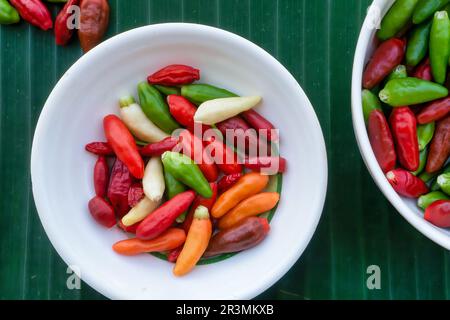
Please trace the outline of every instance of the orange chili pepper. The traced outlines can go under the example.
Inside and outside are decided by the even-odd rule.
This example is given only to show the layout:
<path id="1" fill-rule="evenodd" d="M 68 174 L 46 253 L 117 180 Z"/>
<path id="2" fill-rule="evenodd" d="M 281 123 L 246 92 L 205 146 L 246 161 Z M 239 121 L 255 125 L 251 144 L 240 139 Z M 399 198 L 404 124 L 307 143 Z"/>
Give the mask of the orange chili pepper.
<path id="1" fill-rule="evenodd" d="M 157 252 L 162 251 L 166 251 L 174 249 L 183 244 L 186 238 L 186 235 L 183 229 L 177 228 L 171 228 L 166 231 L 158 237 L 151 240 L 144 240 L 136 238 L 123 240 L 116 243 L 112 247 L 114 251 L 120 254 L 129 256 L 136 255 L 142 253 Z"/>
<path id="2" fill-rule="evenodd" d="M 194 217 L 187 236 L 186 241 L 174 267 L 173 272 L 175 276 L 182 276 L 190 272 L 195 266 L 207 248 L 212 234 L 212 225 L 207 208 L 203 206 L 199 206 L 195 212 Z"/>
<path id="3" fill-rule="evenodd" d="M 240 203 L 220 219 L 218 225 L 219 229 L 226 229 L 232 226 L 248 217 L 255 216 L 270 210 L 275 207 L 279 200 L 280 196 L 277 192 L 263 192 L 250 197 Z"/>
<path id="4" fill-rule="evenodd" d="M 211 213 L 214 218 L 219 218 L 226 214 L 230 210 L 235 207 L 238 203 L 262 191 L 267 185 L 269 181 L 269 177 L 265 175 L 262 175 L 256 172 L 252 172 L 247 174 L 240 178 L 236 184 L 228 190 L 221 195 L 216 202 L 213 207 Z"/>

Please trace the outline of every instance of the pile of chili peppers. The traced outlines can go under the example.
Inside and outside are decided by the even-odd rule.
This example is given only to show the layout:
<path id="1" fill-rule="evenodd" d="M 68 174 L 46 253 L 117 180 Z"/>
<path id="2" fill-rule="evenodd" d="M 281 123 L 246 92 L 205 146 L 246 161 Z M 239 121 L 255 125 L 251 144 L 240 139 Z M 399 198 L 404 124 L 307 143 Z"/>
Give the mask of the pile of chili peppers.
<path id="1" fill-rule="evenodd" d="M 277 207 L 280 197 L 279 193 L 266 191 L 269 181 L 269 176 L 284 172 L 286 168 L 286 160 L 278 155 L 273 145 L 278 143 L 278 133 L 270 122 L 253 109 L 262 99 L 258 96 L 240 97 L 229 91 L 206 84 L 192 83 L 200 79 L 200 70 L 184 65 L 170 65 L 151 75 L 137 86 L 139 105 L 133 96 L 122 97 L 119 101 L 119 116 L 111 114 L 104 117 L 103 125 L 106 141 L 88 143 L 84 149 L 97 156 L 93 176 L 95 195 L 88 203 L 90 214 L 98 223 L 108 228 L 116 225 L 134 237 L 114 243 L 113 250 L 119 254 L 130 255 L 157 252 L 165 253 L 168 260 L 175 263 L 173 275 L 181 276 L 191 271 L 200 259 L 250 249 L 264 240 L 270 229 L 268 219 L 259 216 Z M 249 154 L 252 146 L 258 151 L 256 155 Z M 241 150 L 236 149 L 240 146 L 233 140 L 241 140 Z M 273 172 L 265 170 L 275 164 Z M 233 139 L 226 140 L 231 130 Z M 266 148 L 270 150 L 268 154 L 261 152 Z"/>
<path id="2" fill-rule="evenodd" d="M 99 43 L 100 43 L 107 29 L 109 21 L 109 5 L 107 0 L 47 0 L 50 2 L 65 3 L 53 23 L 52 17 L 46 5 L 40 0 L 8 0 L 0 0 L 0 24 L 12 24 L 20 22 L 20 17 L 31 24 L 45 31 L 54 27 L 55 41 L 57 45 L 66 45 L 72 37 L 74 30 L 78 29 L 78 36 L 83 51 L 87 52 Z M 74 6 L 78 6 L 79 10 L 74 10 Z"/>
<path id="3" fill-rule="evenodd" d="M 380 42 L 368 63 L 363 74 L 362 105 L 370 142 L 378 163 L 392 186 L 400 195 L 417 199 L 418 206 L 424 210 L 424 218 L 436 226 L 450 229 L 450 107 L 448 67 L 450 63 L 450 0 L 397 0 L 384 17 L 377 35 Z"/>

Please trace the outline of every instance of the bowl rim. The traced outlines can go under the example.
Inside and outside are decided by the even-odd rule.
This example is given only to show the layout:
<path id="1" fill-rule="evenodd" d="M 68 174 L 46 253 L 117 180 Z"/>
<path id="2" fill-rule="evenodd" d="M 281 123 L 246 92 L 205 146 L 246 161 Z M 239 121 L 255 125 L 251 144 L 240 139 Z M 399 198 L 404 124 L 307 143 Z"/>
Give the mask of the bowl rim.
<path id="1" fill-rule="evenodd" d="M 240 45 L 245 46 L 263 57 L 269 63 L 274 65 L 285 75 L 287 80 L 298 90 L 308 103 L 303 107 L 304 111 L 312 121 L 311 126 L 317 134 L 320 153 L 320 160 L 316 163 L 322 173 L 317 183 L 321 192 L 315 205 L 311 207 L 311 212 L 315 213 L 311 219 L 312 223 L 305 238 L 307 241 L 298 245 L 296 253 L 286 260 L 286 263 L 258 284 L 248 289 L 242 290 L 240 296 L 226 297 L 232 299 L 249 299 L 255 297 L 266 290 L 281 278 L 295 263 L 303 253 L 310 242 L 321 218 L 325 202 L 328 179 L 328 167 L 326 147 L 322 129 L 317 116 L 308 97 L 292 74 L 275 58 L 262 48 L 247 39 L 228 31 L 219 28 L 193 23 L 159 23 L 135 28 L 116 35 L 106 40 L 82 56 L 64 73 L 50 93 L 41 111 L 35 130 L 32 144 L 30 166 L 33 197 L 40 220 L 49 239 L 55 249 L 67 265 L 71 265 L 72 255 L 66 246 L 59 242 L 57 233 L 44 213 L 46 209 L 44 198 L 45 194 L 37 186 L 36 178 L 38 170 L 38 159 L 41 153 L 36 146 L 39 139 L 48 125 L 49 114 L 54 111 L 55 105 L 51 103 L 56 94 L 67 80 L 67 76 L 79 65 L 85 63 L 95 56 L 108 52 L 109 48 L 130 36 L 137 36 L 154 29 L 185 28 L 211 34 L 217 34 L 221 37 L 231 39 Z M 82 280 L 94 289 L 106 297 L 113 299 L 136 299 L 122 292 L 118 293 L 107 283 L 98 280 L 95 275 L 88 270 L 84 270 Z"/>
<path id="2" fill-rule="evenodd" d="M 365 57 L 367 49 L 372 38 L 373 28 L 369 25 L 373 22 L 366 16 L 360 32 L 354 57 L 352 74 L 351 101 L 352 119 L 354 132 L 360 152 L 365 164 L 375 183 L 389 201 L 402 216 L 421 233 L 439 245 L 450 251 L 450 237 L 444 234 L 441 229 L 434 226 L 424 219 L 413 212 L 404 202 L 403 198 L 396 193 L 388 182 L 377 161 L 371 147 L 367 132 L 362 110 L 362 76 L 365 63 Z M 374 0 L 372 4 L 386 10 L 391 0 Z"/>

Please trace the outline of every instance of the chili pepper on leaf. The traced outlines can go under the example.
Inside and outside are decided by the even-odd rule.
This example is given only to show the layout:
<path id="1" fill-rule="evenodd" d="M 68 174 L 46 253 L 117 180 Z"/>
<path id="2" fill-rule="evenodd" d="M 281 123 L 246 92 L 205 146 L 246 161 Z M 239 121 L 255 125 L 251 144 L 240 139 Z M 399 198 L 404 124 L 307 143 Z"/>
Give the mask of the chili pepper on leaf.
<path id="1" fill-rule="evenodd" d="M 420 179 L 408 171 L 401 169 L 395 169 L 388 172 L 386 176 L 389 182 L 396 192 L 403 196 L 412 198 L 416 198 L 429 192 L 427 185 Z"/>
<path id="2" fill-rule="evenodd" d="M 450 228 L 450 200 L 439 200 L 428 206 L 425 211 L 424 218 L 435 226 L 443 228 Z"/>
<path id="3" fill-rule="evenodd" d="M 10 2 L 17 10 L 22 18 L 32 24 L 44 30 L 52 29 L 53 24 L 50 12 L 41 0 L 9 0 Z"/>
<path id="4" fill-rule="evenodd" d="M 415 7 L 419 0 L 396 0 L 383 18 L 381 22 L 380 28 L 377 33 L 377 37 L 382 40 L 388 39 L 396 35 L 408 22 L 411 18 L 413 14 Z"/>
<path id="5" fill-rule="evenodd" d="M 81 0 L 68 0 L 64 6 L 58 14 L 55 22 L 55 26 L 54 30 L 56 45 L 66 45 L 70 40 L 73 34 L 74 30 L 68 27 L 68 22 L 69 18 L 71 18 L 74 13 L 68 10 L 73 6 L 78 6 L 80 1 Z"/>
<path id="6" fill-rule="evenodd" d="M 133 137 L 124 124 L 116 115 L 109 115 L 104 118 L 103 122 L 105 135 L 109 144 L 113 149 L 117 157 L 127 166 L 131 173 L 135 178 L 142 179 L 144 172 L 144 163 L 138 151 Z"/>
<path id="7" fill-rule="evenodd" d="M 7 0 L 0 0 L 0 24 L 12 24 L 16 23 L 20 21 L 20 17 L 19 14 L 16 9 L 12 6 L 11 6 Z"/>
<path id="8" fill-rule="evenodd" d="M 199 206 L 195 211 L 193 220 L 188 232 L 184 246 L 176 262 L 173 272 L 175 276 L 182 276 L 188 273 L 193 269 L 204 253 L 207 248 L 212 232 L 212 226 L 207 207 Z"/>
<path id="9" fill-rule="evenodd" d="M 396 161 L 397 157 L 391 132 L 387 121 L 382 111 L 376 109 L 371 112 L 369 116 L 368 123 L 368 132 L 369 138 L 373 151 L 378 162 L 383 172 L 387 172 L 395 168 Z"/>
<path id="10" fill-rule="evenodd" d="M 261 242 L 265 239 L 270 229 L 267 219 L 255 217 L 250 217 L 241 221 L 229 228 L 218 232 L 210 240 L 208 247 L 203 256 L 206 257 L 210 257 L 226 253 L 238 252 L 252 248 Z"/>
<path id="11" fill-rule="evenodd" d="M 179 194 L 163 204 L 144 219 L 139 226 L 136 233 L 137 237 L 141 239 L 153 239 L 157 237 L 171 226 L 174 222 L 176 218 L 188 209 L 195 197 L 195 193 L 191 190 Z"/>
<path id="12" fill-rule="evenodd" d="M 112 206 L 104 199 L 98 196 L 96 196 L 90 200 L 88 204 L 89 211 L 93 218 L 100 224 L 108 228 L 112 227 L 116 224 L 116 220 L 114 210 Z"/>
<path id="13" fill-rule="evenodd" d="M 178 85 L 189 84 L 195 81 L 200 79 L 200 71 L 197 69 L 190 66 L 182 65 L 178 65 L 174 64 L 165 67 L 149 76 L 147 79 L 150 84 L 156 84 L 168 86 L 174 86 Z"/>
<path id="14" fill-rule="evenodd" d="M 100 43 L 105 33 L 106 33 L 109 22 L 109 14 L 110 8 L 107 0 L 81 0 L 80 7 L 80 11 L 78 35 L 83 52 L 87 52 Z"/>

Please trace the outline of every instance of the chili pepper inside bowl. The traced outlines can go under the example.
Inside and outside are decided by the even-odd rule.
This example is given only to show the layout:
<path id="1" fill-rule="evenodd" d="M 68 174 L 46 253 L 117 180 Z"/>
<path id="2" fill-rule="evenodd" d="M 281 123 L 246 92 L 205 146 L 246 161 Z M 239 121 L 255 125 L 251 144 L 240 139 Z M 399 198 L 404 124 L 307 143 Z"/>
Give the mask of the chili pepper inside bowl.
<path id="1" fill-rule="evenodd" d="M 327 175 L 326 149 L 319 124 L 310 102 L 299 85 L 286 69 L 265 51 L 241 37 L 215 28 L 192 24 L 162 24 L 138 28 L 111 38 L 91 50 L 72 66 L 54 88 L 43 109 L 34 136 L 31 165 L 34 198 L 41 221 L 52 243 L 67 264 L 77 266 L 84 281 L 107 297 L 118 299 L 229 299 L 254 297 L 276 282 L 297 261 L 313 235 L 321 214 L 326 193 Z M 276 212 L 270 224 L 270 232 L 258 246 L 211 265 L 199 265 L 184 277 L 174 277 L 172 273 L 173 264 L 149 254 L 126 257 L 115 252 L 134 254 L 130 245 L 119 241 L 126 239 L 125 233 L 117 227 L 107 229 L 92 219 L 87 206 L 96 189 L 104 193 L 104 184 L 100 183 L 94 188 L 92 173 L 97 157 L 84 149 L 106 156 L 116 151 L 103 144 L 87 144 L 93 141 L 105 141 L 103 122 L 105 115 L 116 114 L 124 118 L 126 114 L 131 115 L 132 99 L 121 100 L 122 110 L 118 106 L 119 99 L 128 95 L 139 97 L 144 111 L 151 112 L 145 105 L 146 94 L 149 90 L 140 82 L 146 81 L 149 74 L 172 64 L 194 66 L 200 70 L 202 83 L 215 85 L 240 95 L 263 96 L 257 111 L 277 128 L 282 128 L 280 152 L 289 162 L 289 168 L 283 175 L 281 198 Z M 110 176 L 133 188 L 131 199 L 118 188 L 107 195 L 116 213 L 129 205 L 126 200 L 141 199 L 143 193 L 148 193 L 146 175 L 144 171 L 143 187 L 136 183 L 142 176 L 142 165 L 137 163 L 132 172 L 124 173 L 121 161 L 112 164 Z M 189 213 L 185 221 L 193 227 L 203 225 L 209 203 L 197 197 L 200 193 L 209 196 L 210 188 L 199 189 L 195 199 L 203 209 Z M 158 216 L 135 229 L 133 224 L 139 217 L 139 207 L 119 226 L 133 231 L 150 240 L 154 235 L 148 227 Z M 143 148 L 138 151 L 150 155 L 163 154 L 163 164 L 169 169 L 175 158 L 162 150 Z M 182 231 L 168 228 L 166 236 L 173 240 L 174 249 L 185 241 Z M 108 204 L 98 198 L 91 203 L 92 208 L 109 212 Z M 122 131 L 114 116 L 108 116 L 106 124 L 117 132 Z M 188 190 L 173 197 L 174 203 L 187 197 L 190 202 L 194 191 Z M 223 251 L 219 237 L 207 253 L 213 255 Z M 191 87 L 184 94 L 200 104 L 202 99 Z M 227 165 L 219 169 L 227 175 L 236 174 L 235 166 Z M 266 125 L 251 112 L 246 115 L 254 125 Z M 229 177 L 220 183 L 221 192 L 232 184 L 235 178 Z M 263 221 L 253 219 L 245 222 L 269 230 Z M 173 129 L 173 122 L 165 120 L 158 125 Z M 160 86 L 158 90 L 174 90 L 168 94 L 177 94 L 177 89 Z M 107 227 L 110 221 L 101 217 L 95 217 Z M 176 115 L 177 101 L 171 101 L 172 112 Z M 157 251 L 158 243 L 144 243 Z M 210 171 L 211 180 L 216 181 L 216 173 Z M 120 159 L 128 163 L 132 154 Z M 100 159 L 97 175 L 102 175 Z M 178 269 L 176 273 L 180 275 L 187 271 Z M 164 144 L 170 147 L 171 140 L 167 139 Z M 136 246 L 143 245 L 138 240 Z"/>
<path id="2" fill-rule="evenodd" d="M 447 1 L 400 0 L 375 0 L 369 10 L 360 34 L 354 58 L 352 81 L 352 116 L 354 130 L 362 157 L 374 180 L 385 196 L 404 218 L 423 234 L 440 245 L 450 250 L 450 221 L 447 182 L 444 165 L 448 158 L 449 116 L 448 89 L 443 85 L 446 77 L 449 52 L 442 44 L 450 39 L 448 12 L 450 8 Z M 438 172 L 439 178 L 433 183 L 433 172 Z M 380 30 L 376 29 L 380 22 Z"/>

